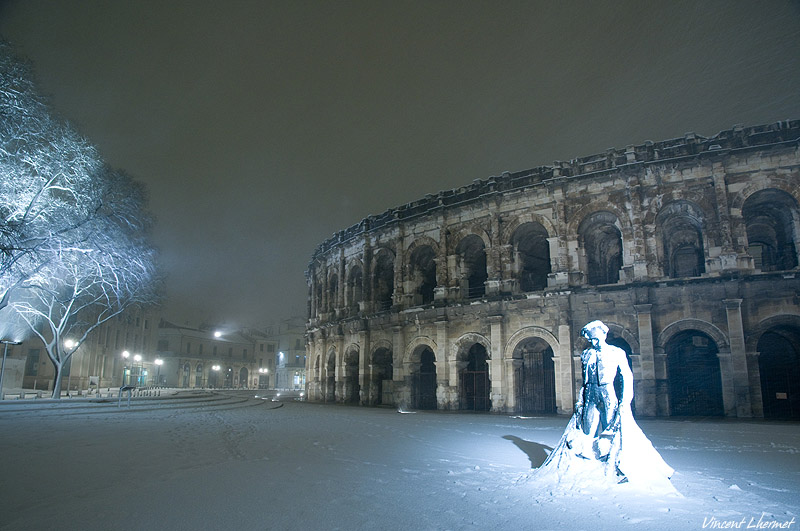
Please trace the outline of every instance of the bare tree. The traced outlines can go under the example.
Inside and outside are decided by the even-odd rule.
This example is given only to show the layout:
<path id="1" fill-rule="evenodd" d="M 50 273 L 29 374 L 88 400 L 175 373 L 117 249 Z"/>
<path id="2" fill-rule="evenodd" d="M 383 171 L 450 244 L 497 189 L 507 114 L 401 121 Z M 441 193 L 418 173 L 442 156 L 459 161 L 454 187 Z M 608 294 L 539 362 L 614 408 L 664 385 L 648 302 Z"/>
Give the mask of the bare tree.
<path id="1" fill-rule="evenodd" d="M 44 345 L 55 370 L 53 397 L 60 397 L 63 370 L 73 354 L 95 329 L 132 305 L 153 303 L 157 298 L 155 252 L 149 240 L 150 219 L 145 210 L 146 196 L 144 188 L 124 174 L 107 168 L 92 145 L 67 124 L 56 119 L 35 89 L 29 65 L 14 57 L 9 44 L 0 41 L 0 310 L 10 305 Z M 73 340 L 69 348 L 63 343 L 66 336 Z"/>
<path id="2" fill-rule="evenodd" d="M 0 40 L 0 310 L 7 305 L 12 292 L 43 267 L 52 254 L 40 252 L 56 239 L 63 240 L 90 218 L 97 207 L 97 193 L 93 191 L 102 162 L 95 148 L 70 127 L 53 117 L 46 102 L 36 91 L 30 66 L 13 55 L 10 45 Z"/>
<path id="3" fill-rule="evenodd" d="M 102 201 L 94 217 L 69 233 L 70 239 L 55 239 L 37 252 L 46 256 L 46 265 L 27 279 L 22 285 L 19 295 L 10 304 L 43 343 L 55 370 L 53 398 L 60 397 L 63 370 L 73 354 L 97 327 L 134 305 L 148 305 L 156 302 L 158 295 L 156 272 L 156 252 L 148 240 L 149 219 L 144 213 L 144 191 L 140 185 L 121 173 L 107 173 L 102 191 Z M 70 345 L 65 344 L 66 337 L 72 339 Z"/>

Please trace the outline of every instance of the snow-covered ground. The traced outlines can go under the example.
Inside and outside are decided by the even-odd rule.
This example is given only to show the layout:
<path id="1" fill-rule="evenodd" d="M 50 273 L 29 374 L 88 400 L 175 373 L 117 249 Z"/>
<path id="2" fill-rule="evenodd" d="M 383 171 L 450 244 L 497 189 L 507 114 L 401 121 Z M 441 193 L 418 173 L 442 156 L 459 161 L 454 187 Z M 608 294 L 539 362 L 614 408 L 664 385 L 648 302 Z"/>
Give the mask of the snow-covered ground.
<path id="1" fill-rule="evenodd" d="M 587 489 L 553 494 L 530 475 L 558 441 L 567 422 L 567 417 L 523 418 L 483 414 L 431 412 L 402 413 L 389 409 L 350 407 L 264 399 L 252 391 L 222 394 L 184 393 L 157 399 L 134 399 L 131 409 L 117 407 L 116 400 L 100 403 L 77 399 L 57 401 L 6 401 L 0 404 L 0 530 L 225 529 L 344 529 L 506 529 L 760 529 L 781 524 L 790 529 L 800 529 L 800 423 L 715 420 L 639 420 L 639 424 L 667 462 L 677 470 L 672 482 L 681 496 L 651 496 L 622 485 L 604 492 Z"/>

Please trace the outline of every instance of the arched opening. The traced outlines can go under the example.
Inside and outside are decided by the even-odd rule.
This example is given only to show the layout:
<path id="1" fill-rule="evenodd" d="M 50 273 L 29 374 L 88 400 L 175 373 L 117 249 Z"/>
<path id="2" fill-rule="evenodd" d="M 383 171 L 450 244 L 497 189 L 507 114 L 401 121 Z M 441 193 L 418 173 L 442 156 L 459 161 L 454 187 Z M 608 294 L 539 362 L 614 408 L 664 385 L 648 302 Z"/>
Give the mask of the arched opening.
<path id="1" fill-rule="evenodd" d="M 491 386 L 488 369 L 488 355 L 485 347 L 478 343 L 474 343 L 467 353 L 466 365 L 460 374 L 460 402 L 462 410 L 487 411 L 491 408 L 490 396 Z"/>
<path id="2" fill-rule="evenodd" d="M 473 234 L 466 237 L 459 242 L 456 251 L 459 259 L 462 293 L 465 298 L 478 298 L 485 295 L 485 283 L 488 278 L 487 267 L 487 262 L 484 241 L 478 236 Z"/>
<path id="3" fill-rule="evenodd" d="M 359 365 L 359 352 L 356 350 L 350 350 L 345 358 L 345 389 L 344 394 L 346 403 L 355 404 L 360 403 Z"/>
<path id="4" fill-rule="evenodd" d="M 517 228 L 512 236 L 511 243 L 513 248 L 512 254 L 520 289 L 524 292 L 541 290 L 547 287 L 547 280 L 551 270 L 549 244 L 547 240 L 548 235 L 546 230 L 541 224 L 532 222 L 524 224 Z"/>
<path id="5" fill-rule="evenodd" d="M 762 271 L 775 271 L 795 268 L 798 264 L 796 244 L 795 223 L 798 213 L 796 201 L 786 192 L 771 189 L 757 192 L 748 198 L 744 203 L 742 211 L 747 233 L 749 254 L 753 257 L 756 268 Z"/>
<path id="6" fill-rule="evenodd" d="M 392 352 L 386 348 L 377 348 L 373 354 L 372 366 L 372 375 L 373 395 L 372 399 L 373 405 L 387 404 L 391 403 L 390 396 L 392 389 L 393 369 Z"/>
<path id="7" fill-rule="evenodd" d="M 335 351 L 330 351 L 326 367 L 326 376 L 324 394 L 324 402 L 335 402 L 335 388 L 336 384 L 335 375 L 336 364 L 335 359 Z"/>
<path id="8" fill-rule="evenodd" d="M 437 389 L 436 373 L 435 356 L 432 350 L 426 346 L 420 354 L 420 358 L 419 365 L 416 367 L 412 376 L 412 407 L 417 409 L 428 410 L 433 410 L 437 409 L 436 387 Z"/>
<path id="9" fill-rule="evenodd" d="M 670 395 L 670 413 L 674 416 L 719 416 L 724 414 L 722 394 L 721 374 L 716 343 L 708 335 L 696 330 L 686 330 L 675 335 L 665 346 Z"/>
<path id="10" fill-rule="evenodd" d="M 338 275 L 332 274 L 329 280 L 328 307 L 328 311 L 332 313 L 334 312 L 337 306 L 338 302 L 338 295 L 339 291 L 338 280 Z"/>
<path id="11" fill-rule="evenodd" d="M 234 386 L 233 379 L 234 374 L 233 369 L 230 365 L 225 369 L 224 376 L 224 388 L 231 388 Z"/>
<path id="12" fill-rule="evenodd" d="M 248 385 L 248 372 L 247 368 L 243 367 L 242 367 L 239 372 L 239 387 L 244 388 L 250 387 Z"/>
<path id="13" fill-rule="evenodd" d="M 209 374 L 208 377 L 208 387 L 213 388 L 217 388 L 218 386 L 218 375 L 219 371 L 218 370 L 214 370 L 212 369 Z"/>
<path id="14" fill-rule="evenodd" d="M 428 304 L 434 301 L 434 292 L 436 285 L 436 270 L 435 253 L 432 247 L 427 245 L 422 245 L 414 250 L 411 255 L 410 260 L 412 282 L 414 287 L 414 304 Z"/>
<path id="15" fill-rule="evenodd" d="M 528 338 L 518 344 L 513 353 L 515 372 L 515 394 L 516 412 L 524 414 L 556 414 L 555 372 L 553 358 L 553 351 L 549 344 L 540 338 Z"/>
<path id="16" fill-rule="evenodd" d="M 393 303 L 394 281 L 394 256 L 388 252 L 382 252 L 377 257 L 375 266 L 374 283 L 374 299 L 378 311 L 384 311 L 390 309 Z"/>
<path id="17" fill-rule="evenodd" d="M 697 206 L 685 201 L 680 201 L 669 204 L 660 211 L 656 220 L 660 230 L 664 252 L 664 271 L 668 277 L 677 278 L 697 277 L 705 272 L 705 261 L 702 231 L 704 218 L 703 213 Z"/>
<path id="18" fill-rule="evenodd" d="M 360 266 L 355 266 L 351 269 L 347 284 L 348 300 L 348 304 L 351 312 L 357 312 L 359 309 L 359 304 L 362 300 L 362 294 L 363 274 Z"/>
<path id="19" fill-rule="evenodd" d="M 205 387 L 205 383 L 203 380 L 203 365 L 200 363 L 198 363 L 195 370 L 195 374 L 194 387 Z"/>
<path id="20" fill-rule="evenodd" d="M 190 387 L 190 373 L 191 369 L 189 363 L 187 363 L 183 365 L 182 383 L 181 387 L 186 388 Z"/>
<path id="21" fill-rule="evenodd" d="M 596 212 L 582 222 L 579 231 L 585 252 L 588 284 L 593 285 L 616 284 L 619 280 L 619 274 L 623 263 L 622 258 L 622 240 L 616 216 L 609 212 Z"/>
<path id="22" fill-rule="evenodd" d="M 759 338 L 757 349 L 760 354 L 758 358 L 764 414 L 765 418 L 788 419 L 800 420 L 800 329 L 788 326 L 781 326 L 770 329 Z"/>

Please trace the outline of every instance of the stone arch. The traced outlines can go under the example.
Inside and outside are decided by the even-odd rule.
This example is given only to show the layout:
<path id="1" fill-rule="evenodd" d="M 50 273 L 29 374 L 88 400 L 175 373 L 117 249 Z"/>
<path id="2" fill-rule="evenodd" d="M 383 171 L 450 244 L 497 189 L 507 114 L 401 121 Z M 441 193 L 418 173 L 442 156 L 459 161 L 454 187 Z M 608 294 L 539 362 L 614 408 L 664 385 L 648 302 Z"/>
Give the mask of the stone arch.
<path id="1" fill-rule="evenodd" d="M 411 406 L 416 409 L 429 410 L 437 409 L 437 373 L 435 349 L 435 344 L 429 338 L 417 337 L 407 349 L 407 356 L 409 360 L 408 375 L 408 382 L 411 399 Z"/>
<path id="2" fill-rule="evenodd" d="M 549 238 L 546 227 L 537 222 L 532 221 L 520 224 L 512 234 L 508 242 L 511 246 L 511 263 L 521 291 L 525 292 L 542 290 L 547 287 L 548 277 L 552 271 Z"/>
<path id="3" fill-rule="evenodd" d="M 358 344 L 350 344 L 345 350 L 343 358 L 344 380 L 344 395 L 343 400 L 347 403 L 358 404 L 360 401 L 360 393 L 361 391 L 359 378 L 360 374 L 360 348 Z"/>
<path id="4" fill-rule="evenodd" d="M 560 345 L 558 340 L 555 335 L 543 328 L 535 326 L 529 326 L 521 329 L 514 333 L 507 342 L 504 351 L 504 357 L 508 359 L 512 357 L 513 353 L 521 341 L 528 339 L 533 338 L 539 338 L 545 341 L 552 348 L 554 353 L 559 351 Z"/>
<path id="5" fill-rule="evenodd" d="M 420 346 L 424 347 L 426 346 L 436 353 L 438 349 L 437 344 L 430 336 L 416 336 L 407 343 L 405 350 L 403 359 L 404 363 L 420 363 L 419 354 Z"/>
<path id="6" fill-rule="evenodd" d="M 608 201 L 593 201 L 593 202 L 578 209 L 571 214 L 571 221 L 568 223 L 566 233 L 567 238 L 576 239 L 580 237 L 580 229 L 587 219 L 594 214 L 600 212 L 606 212 L 614 215 L 616 219 L 616 225 L 621 234 L 627 238 L 633 233 L 630 219 L 626 211 L 616 204 Z"/>
<path id="7" fill-rule="evenodd" d="M 452 352 L 454 352 L 458 361 L 465 361 L 468 350 L 475 343 L 481 344 L 486 350 L 489 355 L 489 359 L 491 359 L 491 343 L 487 337 L 481 334 L 472 332 L 468 332 L 456 339 L 453 343 L 453 347 Z"/>
<path id="8" fill-rule="evenodd" d="M 434 292 L 437 285 L 437 267 L 438 251 L 436 247 L 427 243 L 415 242 L 409 249 L 407 253 L 408 259 L 406 271 L 406 278 L 411 285 L 407 292 L 410 293 L 413 298 L 412 304 L 415 305 L 432 303 L 434 299 Z"/>
<path id="9" fill-rule="evenodd" d="M 537 223 L 543 227 L 547 233 L 549 237 L 557 237 L 560 235 L 557 227 L 550 218 L 542 215 L 529 212 L 524 212 L 512 216 L 504 221 L 500 239 L 503 242 L 509 242 L 514 232 L 522 225 L 529 223 Z"/>
<path id="10" fill-rule="evenodd" d="M 779 327 L 795 327 L 800 328 L 800 315 L 796 314 L 778 314 L 762 319 L 747 335 L 745 341 L 747 352 L 756 352 L 759 339 L 764 332 L 772 328 Z"/>
<path id="11" fill-rule="evenodd" d="M 484 247 L 487 249 L 491 247 L 492 243 L 487 230 L 481 223 L 473 223 L 459 229 L 448 236 L 448 244 L 451 248 L 448 254 L 457 254 L 457 247 L 462 240 L 467 237 L 473 235 L 479 237 L 483 242 Z"/>
<path id="12" fill-rule="evenodd" d="M 800 420 L 800 317 L 791 315 L 786 316 L 776 316 L 760 323 L 756 345 L 758 374 L 761 388 L 761 401 L 765 418 L 787 419 Z"/>
<path id="13" fill-rule="evenodd" d="M 387 341 L 381 340 L 375 344 L 370 358 L 371 368 L 370 397 L 370 403 L 373 405 L 379 405 L 385 403 L 391 403 L 390 397 L 393 391 L 393 373 L 394 369 L 393 354 L 391 344 Z"/>
<path id="14" fill-rule="evenodd" d="M 475 333 L 466 333 L 456 340 L 454 344 L 456 356 L 456 368 L 458 376 L 459 409 L 488 412 L 491 408 L 491 401 L 490 397 L 491 387 L 490 362 L 491 356 L 491 343 L 485 336 Z"/>
<path id="15" fill-rule="evenodd" d="M 457 273 L 456 277 L 459 281 L 463 298 L 476 298 L 484 296 L 486 291 L 485 283 L 488 279 L 488 248 L 484 239 L 474 233 L 470 233 L 459 240 L 455 248 Z"/>
<path id="16" fill-rule="evenodd" d="M 767 179 L 753 179 L 732 198 L 730 205 L 731 210 L 736 211 L 741 211 L 745 202 L 749 198 L 754 194 L 760 191 L 771 189 L 781 190 L 793 198 L 797 204 L 800 204 L 800 189 L 796 184 L 797 175 L 787 178 L 782 178 L 775 176 L 771 176 Z"/>
<path id="17" fill-rule="evenodd" d="M 608 210 L 596 210 L 584 218 L 578 227 L 578 238 L 579 246 L 583 253 L 582 268 L 586 273 L 586 282 L 591 285 L 615 284 L 619 282 L 621 269 L 624 261 L 622 227 L 619 217 L 613 212 Z"/>
<path id="18" fill-rule="evenodd" d="M 329 273 L 328 280 L 328 306 L 327 311 L 333 313 L 337 306 L 339 294 L 339 276 L 337 270 L 333 270 Z"/>
<path id="19" fill-rule="evenodd" d="M 722 373 L 719 345 L 706 333 L 693 328 L 680 331 L 672 335 L 665 345 L 666 364 L 668 381 L 670 414 L 674 416 L 720 416 L 724 414 L 725 408 L 723 396 Z"/>
<path id="20" fill-rule="evenodd" d="M 794 269 L 798 264 L 798 249 L 800 241 L 800 210 L 793 196 L 779 189 L 766 188 L 749 195 L 742 205 L 741 213 L 748 244 L 748 253 L 753 257 L 755 268 L 764 271 L 772 271 Z"/>
<path id="21" fill-rule="evenodd" d="M 390 309 L 393 304 L 393 300 L 395 288 L 394 284 L 395 276 L 395 260 L 396 256 L 393 250 L 386 247 L 382 247 L 374 254 L 372 280 L 373 286 L 372 291 L 377 312 Z"/>
<path id="22" fill-rule="evenodd" d="M 554 337 L 546 331 L 537 327 L 529 327 L 516 333 L 510 343 L 514 346 L 506 354 L 512 358 L 514 403 L 516 412 L 524 414 L 555 414 L 557 410 L 555 365 L 555 354 L 558 344 Z"/>
<path id="23" fill-rule="evenodd" d="M 359 308 L 359 304 L 363 301 L 363 278 L 364 274 L 362 260 L 354 260 L 347 266 L 346 291 L 345 303 L 352 312 Z"/>
<path id="24" fill-rule="evenodd" d="M 679 278 L 699 276 L 705 272 L 705 251 L 708 247 L 706 232 L 706 214 L 698 204 L 684 199 L 668 202 L 660 208 L 655 217 L 655 237 L 660 244 L 656 247 L 657 258 L 661 264 L 665 275 L 674 278 Z"/>
<path id="25" fill-rule="evenodd" d="M 332 346 L 328 350 L 324 367 L 325 373 L 325 377 L 323 383 L 323 402 L 335 402 L 336 395 L 335 391 L 336 385 L 336 377 L 337 355 L 336 348 Z"/>
<path id="26" fill-rule="evenodd" d="M 696 330 L 702 332 L 710 337 L 716 344 L 720 351 L 724 351 L 731 350 L 727 336 L 717 327 L 706 321 L 690 318 L 676 321 L 666 326 L 657 336 L 655 342 L 655 348 L 664 349 L 669 340 L 679 333 L 688 330 Z"/>

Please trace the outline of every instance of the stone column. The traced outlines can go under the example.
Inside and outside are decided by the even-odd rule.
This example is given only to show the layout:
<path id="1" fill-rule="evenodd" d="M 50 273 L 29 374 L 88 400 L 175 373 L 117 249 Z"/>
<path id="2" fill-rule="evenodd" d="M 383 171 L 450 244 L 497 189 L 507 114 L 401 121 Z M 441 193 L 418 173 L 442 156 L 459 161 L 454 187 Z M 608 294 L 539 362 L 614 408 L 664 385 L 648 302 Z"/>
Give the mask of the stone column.
<path id="1" fill-rule="evenodd" d="M 637 315 L 638 332 L 640 349 L 639 356 L 641 371 L 641 378 L 634 382 L 634 394 L 637 413 L 646 416 L 656 416 L 657 412 L 656 401 L 656 377 L 654 353 L 654 342 L 652 329 L 651 304 L 633 305 Z"/>
<path id="2" fill-rule="evenodd" d="M 490 325 L 491 355 L 490 368 L 490 375 L 491 387 L 490 398 L 492 403 L 491 407 L 492 411 L 501 412 L 505 411 L 505 381 L 503 351 L 503 316 L 499 315 L 494 315 L 487 318 Z"/>
<path id="3" fill-rule="evenodd" d="M 411 400 L 410 389 L 405 385 L 406 369 L 404 361 L 405 348 L 403 330 L 402 326 L 394 326 L 392 339 L 393 361 L 393 374 L 392 383 L 394 404 L 403 407 L 409 407 Z"/>
<path id="4" fill-rule="evenodd" d="M 437 352 L 435 354 L 436 358 L 437 376 L 437 404 L 440 409 L 446 409 L 450 408 L 449 399 L 449 381 L 448 377 L 450 370 L 450 355 L 448 345 L 448 332 L 447 321 L 443 319 L 435 321 L 436 327 Z"/>
<path id="5" fill-rule="evenodd" d="M 745 345 L 744 330 L 742 319 L 741 308 L 742 299 L 723 299 L 726 311 L 731 354 L 731 363 L 734 397 L 734 403 L 737 417 L 753 417 L 753 410 L 750 395 L 750 380 L 748 372 L 748 365 Z"/>
<path id="6" fill-rule="evenodd" d="M 557 348 L 557 352 L 554 351 L 554 367 L 556 375 L 557 411 L 560 414 L 571 414 L 574 408 L 575 398 L 575 361 L 572 354 L 571 331 L 569 325 L 560 325 L 558 328 L 558 336 L 559 344 Z M 578 374 L 580 374 L 580 359 L 576 357 L 578 365 Z"/>
<path id="7" fill-rule="evenodd" d="M 362 405 L 370 405 L 372 402 L 370 382 L 372 382 L 370 346 L 370 339 L 369 330 L 366 329 L 366 324 L 364 324 L 364 328 L 358 332 L 360 353 L 359 364 L 359 377 L 360 395 L 359 400 Z"/>

